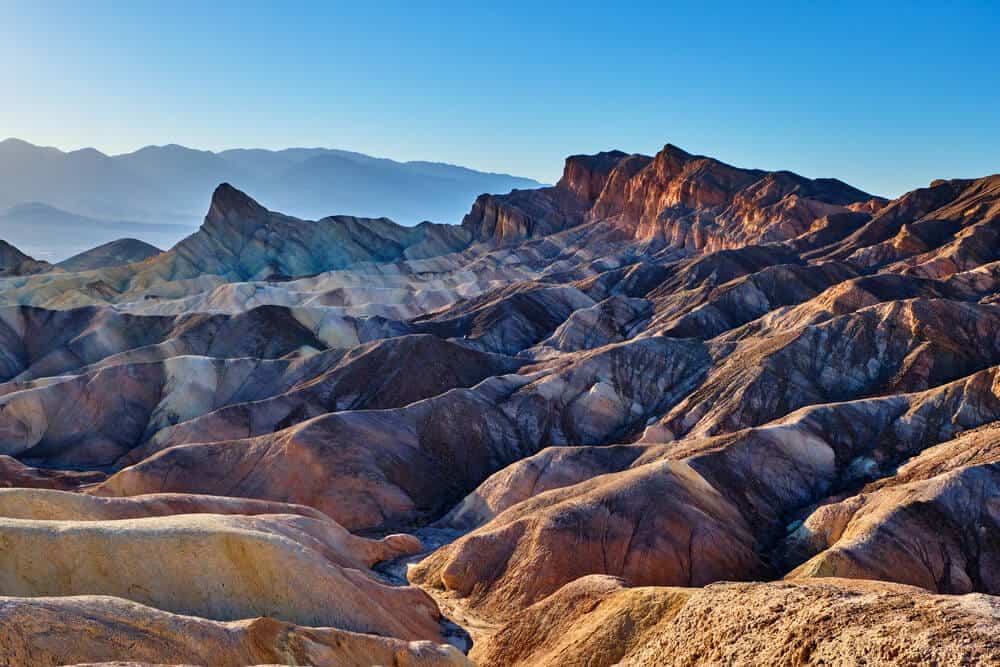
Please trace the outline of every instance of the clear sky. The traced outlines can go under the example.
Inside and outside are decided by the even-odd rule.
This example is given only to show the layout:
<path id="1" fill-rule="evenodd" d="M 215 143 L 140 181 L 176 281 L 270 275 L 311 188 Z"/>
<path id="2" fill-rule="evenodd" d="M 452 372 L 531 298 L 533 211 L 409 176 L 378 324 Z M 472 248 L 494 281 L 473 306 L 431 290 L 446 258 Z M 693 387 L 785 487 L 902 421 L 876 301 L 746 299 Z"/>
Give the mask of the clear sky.
<path id="1" fill-rule="evenodd" d="M 0 134 L 67 149 L 92 146 L 115 154 L 150 144 L 179 143 L 198 148 L 318 146 L 344 148 L 397 159 L 432 159 L 555 181 L 565 155 L 614 148 L 651 154 L 668 142 L 742 166 L 791 169 L 809 176 L 835 176 L 878 194 L 895 195 L 939 177 L 977 176 L 1000 171 L 1000 9 L 997 2 L 734 3 L 484 2 L 378 4 L 367 2 L 76 2 L 0 0 Z"/>

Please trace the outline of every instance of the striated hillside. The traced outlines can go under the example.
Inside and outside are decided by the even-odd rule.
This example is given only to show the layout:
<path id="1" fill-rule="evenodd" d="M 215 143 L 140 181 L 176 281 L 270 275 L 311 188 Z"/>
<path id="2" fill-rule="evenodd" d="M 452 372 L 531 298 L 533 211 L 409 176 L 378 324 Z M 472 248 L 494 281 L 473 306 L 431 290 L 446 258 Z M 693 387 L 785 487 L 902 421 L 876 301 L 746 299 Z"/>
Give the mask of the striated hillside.
<path id="1" fill-rule="evenodd" d="M 548 234 L 589 221 L 613 220 L 633 234 L 637 240 L 696 250 L 715 250 L 785 240 L 806 232 L 817 218 L 858 210 L 874 211 L 887 202 L 834 179 L 808 179 L 789 172 L 772 172 L 737 168 L 708 157 L 692 155 L 669 143 L 654 157 L 612 151 L 591 156 L 583 155 L 568 157 L 562 178 L 554 187 L 535 190 L 520 190 L 507 195 L 482 195 L 462 223 L 477 239 L 507 242 Z"/>
<path id="2" fill-rule="evenodd" d="M 994 664 L 1000 654 L 1000 176 L 938 181 L 888 202 L 839 181 L 735 167 L 668 145 L 654 157 L 613 152 L 570 157 L 556 186 L 478 197 L 461 225 L 402 227 L 388 220 L 336 216 L 307 221 L 272 212 L 230 185 L 219 185 L 201 229 L 170 250 L 132 264 L 0 277 L 0 488 L 0 617 L 0 656 L 15 665 L 133 660 L 202 664 L 429 665 Z"/>

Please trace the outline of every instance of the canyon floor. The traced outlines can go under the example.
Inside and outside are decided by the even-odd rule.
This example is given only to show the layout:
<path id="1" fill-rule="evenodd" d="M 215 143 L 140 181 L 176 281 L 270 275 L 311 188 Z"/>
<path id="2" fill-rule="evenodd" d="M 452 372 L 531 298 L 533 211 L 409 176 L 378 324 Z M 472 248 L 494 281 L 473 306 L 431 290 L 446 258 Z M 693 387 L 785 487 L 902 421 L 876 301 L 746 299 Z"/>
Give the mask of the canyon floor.
<path id="1" fill-rule="evenodd" d="M 309 222 L 268 210 L 232 184 L 218 186 L 200 230 L 169 250 L 109 244 L 67 266 L 48 266 L 4 243 L 0 255 L 0 665 L 124 664 L 405 666 L 818 665 L 967 665 L 1000 663 L 1000 175 L 937 182 L 889 201 L 838 181 L 736 167 L 668 145 L 654 157 L 613 152 L 570 157 L 556 186 L 479 196 L 461 225 L 399 226 L 390 220 L 335 216 Z"/>

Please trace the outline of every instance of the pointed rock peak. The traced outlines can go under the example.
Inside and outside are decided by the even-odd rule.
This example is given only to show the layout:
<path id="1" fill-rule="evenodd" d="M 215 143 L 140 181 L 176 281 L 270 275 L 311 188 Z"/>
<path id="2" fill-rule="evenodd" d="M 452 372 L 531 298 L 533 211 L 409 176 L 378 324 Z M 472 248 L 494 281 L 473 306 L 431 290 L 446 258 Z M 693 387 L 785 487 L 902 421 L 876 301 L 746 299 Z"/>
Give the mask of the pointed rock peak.
<path id="1" fill-rule="evenodd" d="M 672 144 L 668 143 L 664 147 L 654 158 L 654 163 L 656 171 L 661 174 L 661 178 L 671 178 L 679 174 L 685 169 L 686 165 L 697 157 Z"/>
<path id="2" fill-rule="evenodd" d="M 261 218 L 267 214 L 267 210 L 246 194 L 228 183 L 222 183 L 214 191 L 209 212 L 206 218 L 207 222 L 223 220 L 231 221 Z"/>
<path id="3" fill-rule="evenodd" d="M 670 143 L 667 143 L 661 151 L 660 155 L 681 161 L 687 161 L 695 156 L 685 151 L 677 146 Z"/>

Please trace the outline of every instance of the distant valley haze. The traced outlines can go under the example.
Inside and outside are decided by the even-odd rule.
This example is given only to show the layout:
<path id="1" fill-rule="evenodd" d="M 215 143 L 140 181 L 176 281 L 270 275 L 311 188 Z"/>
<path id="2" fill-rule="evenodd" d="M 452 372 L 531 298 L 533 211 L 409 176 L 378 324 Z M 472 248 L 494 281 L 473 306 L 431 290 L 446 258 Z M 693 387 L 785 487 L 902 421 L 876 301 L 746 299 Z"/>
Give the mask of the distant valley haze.
<path id="1" fill-rule="evenodd" d="M 432 161 L 400 162 L 349 151 L 323 148 L 291 148 L 277 151 L 251 148 L 211 152 L 177 145 L 149 146 L 130 153 L 110 156 L 90 147 L 68 152 L 12 138 L 0 142 L 0 236 L 35 258 L 54 263 L 98 245 L 124 237 L 134 237 L 165 250 L 195 230 L 202 220 L 215 186 L 226 181 L 252 194 L 267 206 L 307 220 L 334 215 L 386 217 L 407 226 L 426 220 L 458 224 L 478 194 L 541 187 L 537 181 L 506 174 L 489 173 Z"/>

